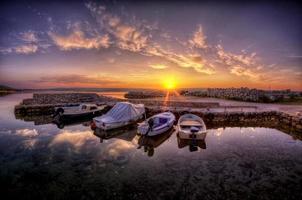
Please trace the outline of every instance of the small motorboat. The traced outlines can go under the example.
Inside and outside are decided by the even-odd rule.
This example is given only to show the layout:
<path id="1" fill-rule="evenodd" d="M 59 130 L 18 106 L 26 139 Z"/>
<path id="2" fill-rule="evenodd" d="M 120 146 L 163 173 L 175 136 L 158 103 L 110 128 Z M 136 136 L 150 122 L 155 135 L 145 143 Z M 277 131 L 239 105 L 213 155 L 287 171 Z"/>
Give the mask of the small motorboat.
<path id="1" fill-rule="evenodd" d="M 204 122 L 201 118 L 196 115 L 192 114 L 184 114 L 179 118 L 177 126 L 177 133 L 180 139 L 191 139 L 204 140 L 206 136 L 206 126 Z"/>
<path id="2" fill-rule="evenodd" d="M 138 133 L 142 135 L 153 136 L 161 134 L 167 131 L 172 128 L 175 121 L 175 117 L 173 113 L 169 112 L 164 112 L 155 115 L 149 118 L 143 122 L 139 124 L 138 129 Z"/>
<path id="3" fill-rule="evenodd" d="M 101 106 L 94 104 L 90 104 L 84 103 L 86 104 L 81 104 L 78 106 L 71 106 L 59 107 L 55 108 L 55 112 L 54 117 L 55 120 L 60 120 L 78 118 L 87 117 L 91 117 L 91 118 L 98 115 L 101 115 L 104 111 L 107 106 L 105 105 L 101 105 Z"/>
<path id="4" fill-rule="evenodd" d="M 114 105 L 112 109 L 102 116 L 93 118 L 93 124 L 90 126 L 94 127 L 94 126 L 104 130 L 109 130 L 126 126 L 130 124 L 136 123 L 138 120 L 143 119 L 143 118 L 145 114 L 145 108 L 143 104 L 134 104 L 127 102 L 119 102 Z"/>

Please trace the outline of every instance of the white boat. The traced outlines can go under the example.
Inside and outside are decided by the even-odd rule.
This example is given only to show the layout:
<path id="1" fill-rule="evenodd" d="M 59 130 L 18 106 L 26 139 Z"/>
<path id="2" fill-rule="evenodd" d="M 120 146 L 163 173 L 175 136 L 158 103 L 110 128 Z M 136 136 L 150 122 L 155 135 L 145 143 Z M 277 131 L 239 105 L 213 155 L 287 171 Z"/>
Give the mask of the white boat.
<path id="1" fill-rule="evenodd" d="M 86 104 L 81 104 L 77 106 L 71 106 L 59 107 L 55 108 L 55 112 L 54 117 L 56 119 L 70 119 L 82 117 L 93 117 L 102 114 L 106 106 L 107 105 L 103 105 L 99 106 L 95 104 L 91 104 L 85 103 Z"/>
<path id="2" fill-rule="evenodd" d="M 145 112 L 145 108 L 143 104 L 134 104 L 127 102 L 119 102 L 114 105 L 112 109 L 102 116 L 93 118 L 93 122 L 95 126 L 101 129 L 105 130 L 109 130 L 117 128 L 123 127 L 136 122 L 144 117 Z"/>
<path id="3" fill-rule="evenodd" d="M 161 134 L 169 130 L 173 125 L 175 121 L 175 117 L 173 113 L 169 112 L 162 112 L 164 113 L 157 114 L 149 118 L 143 122 L 139 124 L 138 128 L 138 132 L 142 135 L 154 136 L 157 135 Z"/>
<path id="4" fill-rule="evenodd" d="M 203 120 L 199 117 L 193 114 L 185 114 L 181 116 L 178 121 L 177 126 L 178 137 L 181 139 L 193 139 L 204 140 L 206 136 L 206 126 Z"/>

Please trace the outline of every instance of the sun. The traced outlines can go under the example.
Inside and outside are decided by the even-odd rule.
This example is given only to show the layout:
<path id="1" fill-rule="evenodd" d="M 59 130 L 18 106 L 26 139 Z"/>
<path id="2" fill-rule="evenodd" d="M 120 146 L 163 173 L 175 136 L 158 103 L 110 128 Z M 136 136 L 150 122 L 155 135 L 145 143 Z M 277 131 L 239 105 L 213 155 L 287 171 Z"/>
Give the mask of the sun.
<path id="1" fill-rule="evenodd" d="M 166 78 L 164 81 L 164 88 L 170 90 L 177 88 L 176 87 L 176 82 L 174 78 Z"/>

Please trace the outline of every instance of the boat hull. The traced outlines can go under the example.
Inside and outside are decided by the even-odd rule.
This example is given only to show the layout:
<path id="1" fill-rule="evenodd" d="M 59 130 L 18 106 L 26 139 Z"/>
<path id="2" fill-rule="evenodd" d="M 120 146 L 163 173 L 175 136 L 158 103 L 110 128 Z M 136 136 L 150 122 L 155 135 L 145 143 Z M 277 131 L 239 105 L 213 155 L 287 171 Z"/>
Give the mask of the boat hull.
<path id="1" fill-rule="evenodd" d="M 144 135 L 150 136 L 154 136 L 162 134 L 166 132 L 172 128 L 173 126 L 173 122 L 169 124 L 166 124 L 165 126 L 157 128 L 157 129 L 152 130 L 148 132 L 139 128 L 138 129 L 139 134 Z"/>
<path id="2" fill-rule="evenodd" d="M 105 112 L 101 110 L 97 111 L 84 113 L 70 114 L 64 114 L 60 116 L 60 118 L 68 120 L 72 119 L 85 118 L 94 117 L 102 115 Z"/>
<path id="3" fill-rule="evenodd" d="M 130 121 L 119 122 L 109 123 L 105 123 L 101 121 L 93 120 L 94 123 L 96 127 L 106 131 L 109 130 L 111 130 L 121 128 L 129 125 L 134 124 L 138 121 L 142 119 L 143 119 L 144 115 L 142 115 L 138 117 L 134 119 L 133 119 Z"/>
<path id="4" fill-rule="evenodd" d="M 181 139 L 185 139 L 190 140 L 195 139 L 200 140 L 204 140 L 206 137 L 206 131 L 202 132 L 194 133 L 190 133 L 180 130 L 178 130 L 178 137 Z"/>

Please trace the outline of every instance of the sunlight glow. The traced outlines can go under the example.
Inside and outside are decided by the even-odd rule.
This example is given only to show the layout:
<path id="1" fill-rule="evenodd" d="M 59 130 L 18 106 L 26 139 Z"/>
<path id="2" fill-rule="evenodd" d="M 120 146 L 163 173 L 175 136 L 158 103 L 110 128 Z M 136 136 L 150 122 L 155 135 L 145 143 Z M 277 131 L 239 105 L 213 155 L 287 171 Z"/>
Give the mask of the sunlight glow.
<path id="1" fill-rule="evenodd" d="M 177 88 L 176 87 L 176 82 L 174 78 L 168 78 L 164 80 L 164 88 L 170 90 Z"/>

